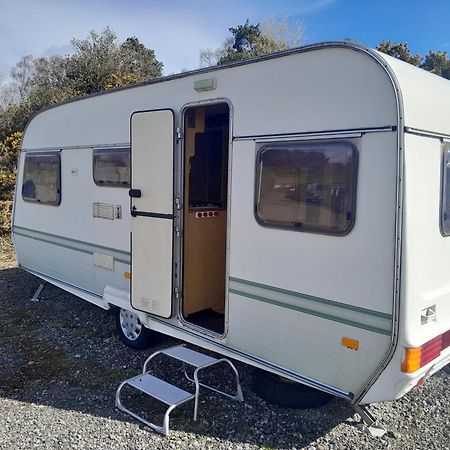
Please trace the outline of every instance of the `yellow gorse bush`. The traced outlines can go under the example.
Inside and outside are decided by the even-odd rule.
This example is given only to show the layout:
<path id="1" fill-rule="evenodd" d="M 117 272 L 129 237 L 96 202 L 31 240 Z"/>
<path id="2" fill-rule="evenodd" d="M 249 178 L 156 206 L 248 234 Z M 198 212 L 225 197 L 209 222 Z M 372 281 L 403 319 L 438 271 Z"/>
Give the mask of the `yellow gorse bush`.
<path id="1" fill-rule="evenodd" d="M 20 150 L 20 146 L 23 135 L 23 132 L 17 131 L 8 136 L 2 141 L 0 141 L 0 210 L 3 210 L 2 203 L 7 201 L 8 205 L 5 209 L 7 213 L 3 212 L 3 215 L 7 214 L 10 209 L 9 203 L 13 198 L 14 189 L 16 178 L 16 172 L 17 158 Z M 8 221 L 2 220 L 3 223 L 9 223 Z"/>

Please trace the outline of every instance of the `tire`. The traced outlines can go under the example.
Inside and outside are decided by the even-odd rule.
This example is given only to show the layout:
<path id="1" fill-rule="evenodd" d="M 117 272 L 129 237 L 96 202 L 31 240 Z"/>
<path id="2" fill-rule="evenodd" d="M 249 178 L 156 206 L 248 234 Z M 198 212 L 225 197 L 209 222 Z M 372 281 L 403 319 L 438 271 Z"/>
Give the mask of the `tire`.
<path id="1" fill-rule="evenodd" d="M 330 402 L 335 396 L 286 379 L 260 369 L 256 369 L 253 374 L 253 381 L 252 386 L 255 393 L 264 400 L 270 403 L 283 407 L 301 409 L 317 408 Z"/>
<path id="2" fill-rule="evenodd" d="M 138 350 L 144 350 L 149 348 L 154 345 L 157 335 L 157 334 L 144 326 L 139 319 L 137 314 L 122 308 L 117 308 L 116 313 L 116 331 L 122 343 L 131 348 Z"/>

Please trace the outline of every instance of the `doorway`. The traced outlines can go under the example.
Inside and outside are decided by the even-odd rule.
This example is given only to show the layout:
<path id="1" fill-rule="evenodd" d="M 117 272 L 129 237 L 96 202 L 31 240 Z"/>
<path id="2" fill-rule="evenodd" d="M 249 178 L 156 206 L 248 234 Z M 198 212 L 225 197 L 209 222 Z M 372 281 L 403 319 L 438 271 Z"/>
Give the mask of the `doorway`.
<path id="1" fill-rule="evenodd" d="M 185 321 L 218 334 L 223 334 L 225 327 L 225 302 L 227 223 L 228 161 L 230 112 L 227 103 L 190 107 L 185 111 L 184 122 L 185 137 L 184 156 L 184 202 L 183 277 L 183 296 L 182 313 Z"/>

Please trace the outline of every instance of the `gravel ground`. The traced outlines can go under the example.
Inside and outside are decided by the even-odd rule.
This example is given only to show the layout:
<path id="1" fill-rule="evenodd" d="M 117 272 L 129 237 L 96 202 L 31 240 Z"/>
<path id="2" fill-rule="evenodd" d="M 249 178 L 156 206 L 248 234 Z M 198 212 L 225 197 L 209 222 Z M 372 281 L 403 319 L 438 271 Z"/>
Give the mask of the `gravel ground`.
<path id="1" fill-rule="evenodd" d="M 45 289 L 40 302 L 29 302 L 38 280 L 18 269 L 5 267 L 0 274 L 0 449 L 168 449 L 295 449 L 450 449 L 450 373 L 442 371 L 427 381 L 426 385 L 397 401 L 372 406 L 371 410 L 381 419 L 389 431 L 384 438 L 374 438 L 358 431 L 352 409 L 343 401 L 336 399 L 322 408 L 302 411 L 279 408 L 260 400 L 250 389 L 251 368 L 238 363 L 246 401 L 242 403 L 232 402 L 213 394 L 202 393 L 198 423 L 192 421 L 192 403 L 177 409 L 172 414 L 170 437 L 165 438 L 140 425 L 114 408 L 114 395 L 120 381 L 139 372 L 143 362 L 152 351 L 138 352 L 124 347 L 114 335 L 114 318 L 111 314 L 51 286 Z M 127 400 L 140 409 L 161 415 L 161 410 L 154 403 L 130 396 Z M 158 371 L 170 379 L 178 372 L 175 366 L 160 363 Z M 175 343 L 173 339 L 161 337 L 154 348 L 166 347 Z"/>

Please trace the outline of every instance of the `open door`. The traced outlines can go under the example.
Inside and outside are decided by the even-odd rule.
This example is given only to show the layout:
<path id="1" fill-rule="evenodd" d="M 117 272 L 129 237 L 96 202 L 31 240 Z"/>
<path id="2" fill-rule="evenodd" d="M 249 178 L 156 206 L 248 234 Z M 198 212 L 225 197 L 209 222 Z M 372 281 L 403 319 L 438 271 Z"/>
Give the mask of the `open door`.
<path id="1" fill-rule="evenodd" d="M 173 194 L 174 115 L 172 110 L 156 110 L 133 113 L 131 120 L 131 176 L 130 203 L 132 219 L 131 224 L 131 303 L 134 309 L 167 318 L 171 316 L 172 310 L 173 233 L 173 207 L 174 203 Z"/>
<path id="2" fill-rule="evenodd" d="M 224 103 L 192 106 L 185 110 L 184 172 L 183 281 L 183 316 L 186 321 L 201 328 L 223 336 L 225 330 L 227 241 L 227 206 L 230 114 L 229 105 Z"/>

